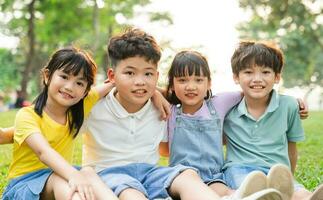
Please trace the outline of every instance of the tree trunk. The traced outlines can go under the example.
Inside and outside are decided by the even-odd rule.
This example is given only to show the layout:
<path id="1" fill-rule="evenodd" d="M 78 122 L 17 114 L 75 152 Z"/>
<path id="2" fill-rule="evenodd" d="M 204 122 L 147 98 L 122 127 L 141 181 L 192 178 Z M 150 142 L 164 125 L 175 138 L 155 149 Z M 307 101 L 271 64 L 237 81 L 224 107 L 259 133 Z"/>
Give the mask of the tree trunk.
<path id="1" fill-rule="evenodd" d="M 97 2 L 97 0 L 93 0 L 94 4 L 93 9 L 93 20 L 92 24 L 93 23 L 94 37 L 95 39 L 94 38 L 93 53 L 95 54 L 98 48 L 100 40 L 99 39 L 99 10 Z"/>
<path id="2" fill-rule="evenodd" d="M 30 14 L 30 18 L 28 20 L 28 33 L 29 47 L 29 51 L 26 56 L 27 58 L 26 62 L 25 67 L 22 73 L 22 79 L 20 84 L 21 88 L 21 94 L 22 98 L 26 99 L 27 97 L 27 86 L 30 75 L 30 73 L 32 69 L 33 62 L 35 54 L 35 38 L 34 27 L 35 13 L 35 9 L 34 5 L 36 0 L 32 0 L 28 6 L 28 13 Z"/>
<path id="3" fill-rule="evenodd" d="M 112 67 L 110 65 L 109 67 L 108 52 L 108 46 L 107 46 L 111 37 L 112 37 L 113 29 L 112 25 L 110 23 L 108 26 L 107 37 L 106 48 L 105 47 L 106 50 L 104 54 L 104 58 L 103 62 L 104 72 L 107 72 L 108 68 Z"/>

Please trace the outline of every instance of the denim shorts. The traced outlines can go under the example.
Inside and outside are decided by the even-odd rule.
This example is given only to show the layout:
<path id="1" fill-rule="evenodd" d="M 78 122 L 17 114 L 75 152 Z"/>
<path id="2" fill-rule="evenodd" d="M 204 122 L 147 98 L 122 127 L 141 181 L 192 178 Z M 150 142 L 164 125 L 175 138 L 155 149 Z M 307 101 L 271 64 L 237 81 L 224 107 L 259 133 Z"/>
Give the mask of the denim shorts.
<path id="1" fill-rule="evenodd" d="M 226 170 L 225 168 L 224 174 L 226 182 L 230 188 L 235 189 L 239 188 L 239 187 L 243 181 L 246 176 L 253 171 L 257 171 L 255 170 L 261 171 L 267 175 L 270 169 L 271 168 L 265 167 L 248 166 L 244 165 L 234 165 L 230 167 L 229 166 Z M 304 188 L 304 186 L 296 181 L 295 179 L 294 181 L 294 191 Z"/>
<path id="2" fill-rule="evenodd" d="M 48 168 L 46 168 L 29 173 L 10 180 L 3 194 L 2 199 L 3 200 L 35 200 L 39 200 L 41 192 L 42 192 L 49 177 L 53 172 L 53 170 Z M 80 170 L 80 167 L 74 166 L 77 170 Z"/>
<path id="3" fill-rule="evenodd" d="M 128 188 L 136 189 L 141 192 L 149 199 L 161 198 L 165 198 L 169 197 L 168 190 L 174 179 L 182 172 L 187 169 L 192 169 L 196 171 L 194 168 L 181 165 L 179 165 L 172 167 L 164 167 L 143 163 L 135 163 L 126 165 L 108 168 L 98 173 L 102 180 L 106 183 L 108 187 L 112 189 L 118 197 L 122 191 Z"/>
<path id="4" fill-rule="evenodd" d="M 25 199 L 32 200 L 36 200 L 40 199 L 40 193 L 42 192 L 47 180 L 49 177 L 53 172 L 51 169 L 42 169 L 37 171 L 26 174 L 11 180 L 10 181 L 5 190 L 2 196 L 3 200 L 27 200 Z"/>

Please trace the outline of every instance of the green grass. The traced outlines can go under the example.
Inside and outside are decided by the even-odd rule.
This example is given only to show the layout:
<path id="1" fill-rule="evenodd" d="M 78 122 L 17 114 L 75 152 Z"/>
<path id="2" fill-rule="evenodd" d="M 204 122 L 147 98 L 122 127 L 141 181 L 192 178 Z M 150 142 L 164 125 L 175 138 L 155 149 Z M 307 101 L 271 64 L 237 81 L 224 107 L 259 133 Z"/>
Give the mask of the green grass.
<path id="1" fill-rule="evenodd" d="M 323 183 L 323 156 L 322 152 L 323 144 L 323 125 L 322 121 L 323 117 L 323 112 L 311 112 L 309 119 L 303 121 L 303 125 L 306 133 L 306 141 L 299 144 L 298 147 L 299 157 L 298 164 L 295 176 L 297 180 L 310 190 L 312 190 L 318 185 Z M 7 183 L 6 177 L 11 158 L 11 145 L 0 145 L 0 197 Z M 10 112 L 0 113 L 0 127 L 5 127 L 13 125 L 14 118 L 16 111 L 8 111 Z M 81 143 L 80 139 L 77 139 L 77 143 L 74 155 L 74 164 L 80 164 L 81 160 Z M 160 163 L 162 165 L 166 165 L 168 161 L 164 158 L 161 158 Z"/>

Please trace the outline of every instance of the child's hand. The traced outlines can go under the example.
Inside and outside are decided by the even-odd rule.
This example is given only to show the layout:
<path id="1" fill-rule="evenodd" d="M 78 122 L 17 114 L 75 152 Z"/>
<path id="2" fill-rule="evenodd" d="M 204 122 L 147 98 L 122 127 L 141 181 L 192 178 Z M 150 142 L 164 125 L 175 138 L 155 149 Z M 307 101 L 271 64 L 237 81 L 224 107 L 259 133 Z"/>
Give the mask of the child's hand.
<path id="1" fill-rule="evenodd" d="M 152 97 L 152 101 L 154 105 L 159 111 L 161 113 L 160 118 L 162 120 L 167 120 L 170 115 L 170 104 L 168 102 L 159 91 L 156 90 L 153 96 Z"/>
<path id="2" fill-rule="evenodd" d="M 94 200 L 95 198 L 94 192 L 92 186 L 88 182 L 84 175 L 77 171 L 72 176 L 68 181 L 69 186 L 71 187 L 72 191 L 71 195 L 69 199 L 71 199 L 75 192 L 78 192 L 79 197 L 83 200 Z"/>
<path id="3" fill-rule="evenodd" d="M 12 127 L 8 127 L 10 128 L 0 128 L 0 144 L 6 144 L 13 143 L 14 128 Z"/>
<path id="4" fill-rule="evenodd" d="M 301 119 L 307 119 L 309 115 L 308 108 L 308 106 L 303 99 L 299 98 L 297 98 L 297 99 L 299 106 L 299 114 Z"/>

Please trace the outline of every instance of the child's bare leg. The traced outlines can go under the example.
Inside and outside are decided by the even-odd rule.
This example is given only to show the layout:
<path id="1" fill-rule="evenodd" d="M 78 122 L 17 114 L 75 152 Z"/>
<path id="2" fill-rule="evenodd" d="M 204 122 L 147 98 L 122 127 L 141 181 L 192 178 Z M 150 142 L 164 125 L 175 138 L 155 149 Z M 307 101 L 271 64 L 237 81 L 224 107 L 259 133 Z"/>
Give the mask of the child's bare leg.
<path id="1" fill-rule="evenodd" d="M 124 190 L 120 193 L 119 198 L 121 200 L 148 200 L 143 193 L 135 189 L 129 188 Z"/>
<path id="2" fill-rule="evenodd" d="M 170 194 L 175 197 L 180 197 L 181 200 L 197 200 L 195 199 L 204 200 L 216 200 L 221 198 L 212 190 L 206 185 L 204 184 L 198 175 L 195 171 L 191 169 L 187 169 L 177 176 L 174 180 L 170 187 Z"/>
<path id="3" fill-rule="evenodd" d="M 54 173 L 48 178 L 48 179 L 44 189 L 42 193 L 41 194 L 41 199 L 48 200 L 63 200 L 71 198 L 72 195 L 76 197 L 72 199 L 80 199 L 76 196 L 79 194 L 75 193 L 74 195 L 72 193 L 75 191 L 72 191 L 67 181 Z"/>
<path id="4" fill-rule="evenodd" d="M 94 190 L 94 194 L 97 200 L 116 200 L 118 199 L 115 195 L 110 188 L 107 187 L 107 186 L 95 172 L 93 168 L 89 167 L 85 167 L 81 169 L 81 173 L 85 175 L 85 176 L 92 186 L 93 190 Z"/>
<path id="5" fill-rule="evenodd" d="M 296 190 L 298 191 L 294 191 L 294 194 L 292 196 L 292 200 L 304 200 L 308 199 L 311 195 L 312 193 L 309 191 L 305 189 L 301 188 L 301 189 Z"/>
<path id="6" fill-rule="evenodd" d="M 226 196 L 230 195 L 234 193 L 234 190 L 230 189 L 229 187 L 222 183 L 218 182 L 214 183 L 213 183 L 210 185 L 208 186 L 214 191 L 218 194 L 218 195 L 222 197 L 222 196 Z"/>

